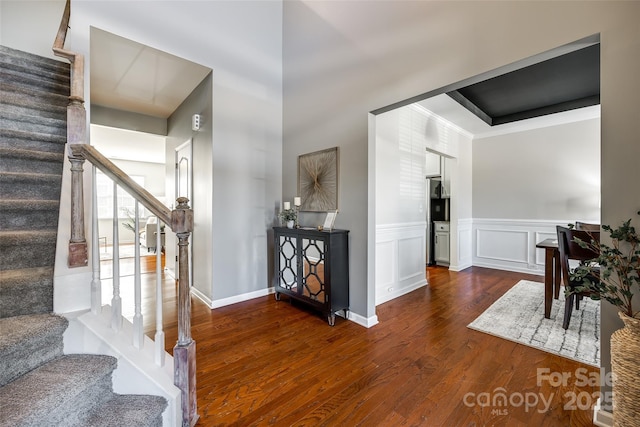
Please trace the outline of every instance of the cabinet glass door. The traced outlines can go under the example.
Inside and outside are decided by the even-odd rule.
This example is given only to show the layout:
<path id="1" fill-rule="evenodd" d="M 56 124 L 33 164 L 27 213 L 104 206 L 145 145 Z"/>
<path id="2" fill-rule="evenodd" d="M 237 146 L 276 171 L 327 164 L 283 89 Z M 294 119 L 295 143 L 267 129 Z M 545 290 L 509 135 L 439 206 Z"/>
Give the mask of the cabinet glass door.
<path id="1" fill-rule="evenodd" d="M 319 239 L 307 238 L 302 239 L 302 286 L 301 292 L 303 296 L 325 305 L 326 300 L 324 267 L 326 254 L 324 241 Z"/>
<path id="2" fill-rule="evenodd" d="M 279 254 L 278 286 L 282 288 L 293 292 L 297 292 L 297 269 L 296 244 L 296 237 L 280 235 L 278 240 Z"/>

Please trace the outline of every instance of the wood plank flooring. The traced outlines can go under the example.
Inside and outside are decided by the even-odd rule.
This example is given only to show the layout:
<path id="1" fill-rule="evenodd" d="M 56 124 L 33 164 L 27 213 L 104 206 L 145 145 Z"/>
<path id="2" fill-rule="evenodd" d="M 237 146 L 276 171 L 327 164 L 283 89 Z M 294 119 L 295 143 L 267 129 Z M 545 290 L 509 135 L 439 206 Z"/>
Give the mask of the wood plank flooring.
<path id="1" fill-rule="evenodd" d="M 197 385 L 199 426 L 558 426 L 592 426 L 592 410 L 598 390 L 598 369 L 470 329 L 465 327 L 520 279 L 542 281 L 541 277 L 473 267 L 457 274 L 441 267 L 427 269 L 430 285 L 379 306 L 377 312 L 380 323 L 369 330 L 339 317 L 331 328 L 323 316 L 286 299 L 275 301 L 273 295 L 213 310 L 192 297 L 192 333 L 197 345 Z M 168 278 L 165 282 L 165 331 L 169 353 L 177 338 L 175 284 Z M 545 368 L 552 374 L 570 376 L 565 383 L 545 380 L 537 372 Z M 152 336 L 155 323 L 152 306 L 144 310 L 147 333 Z M 144 293 L 146 302 L 152 304 L 153 292 Z M 588 384 L 578 388 L 576 381 Z"/>

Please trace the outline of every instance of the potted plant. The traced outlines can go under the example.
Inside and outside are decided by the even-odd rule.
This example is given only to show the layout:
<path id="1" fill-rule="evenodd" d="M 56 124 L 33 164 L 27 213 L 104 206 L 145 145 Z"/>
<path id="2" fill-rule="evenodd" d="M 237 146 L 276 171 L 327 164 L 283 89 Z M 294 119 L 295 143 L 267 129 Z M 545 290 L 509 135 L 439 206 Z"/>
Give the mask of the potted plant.
<path id="1" fill-rule="evenodd" d="M 285 223 L 288 228 L 293 228 L 295 222 L 297 218 L 297 212 L 293 209 L 283 209 L 280 213 L 279 215 L 281 219 Z"/>
<path id="2" fill-rule="evenodd" d="M 611 334 L 611 359 L 613 378 L 613 408 L 614 426 L 635 425 L 640 409 L 640 383 L 637 379 L 637 374 L 640 370 L 640 311 L 634 313 L 633 302 L 634 291 L 640 290 L 640 237 L 629 219 L 616 228 L 605 225 L 601 228 L 611 236 L 611 247 L 592 238 L 590 243 L 575 239 L 580 246 L 592 249 L 599 253 L 598 257 L 585 264 L 577 266 L 570 278 L 583 284 L 573 289 L 573 293 L 590 292 L 591 299 L 604 299 L 618 308 L 618 313 L 625 326 Z M 599 280 L 589 280 L 589 275 Z"/>

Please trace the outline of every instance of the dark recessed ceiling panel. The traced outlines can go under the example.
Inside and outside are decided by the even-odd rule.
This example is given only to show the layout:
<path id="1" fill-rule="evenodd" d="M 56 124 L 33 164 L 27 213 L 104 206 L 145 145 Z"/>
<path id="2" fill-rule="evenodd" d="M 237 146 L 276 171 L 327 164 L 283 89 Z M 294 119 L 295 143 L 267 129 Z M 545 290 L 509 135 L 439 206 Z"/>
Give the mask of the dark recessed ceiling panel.
<path id="1" fill-rule="evenodd" d="M 600 45 L 596 44 L 536 64 L 447 93 L 451 97 L 491 126 L 599 104 L 600 100 Z"/>

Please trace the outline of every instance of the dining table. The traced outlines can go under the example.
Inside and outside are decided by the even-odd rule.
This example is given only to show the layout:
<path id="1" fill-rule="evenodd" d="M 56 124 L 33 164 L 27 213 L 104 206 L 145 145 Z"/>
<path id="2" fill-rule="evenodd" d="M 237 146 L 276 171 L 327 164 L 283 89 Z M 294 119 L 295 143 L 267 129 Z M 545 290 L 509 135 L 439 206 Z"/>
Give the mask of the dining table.
<path id="1" fill-rule="evenodd" d="M 560 257 L 557 238 L 548 238 L 536 244 L 536 248 L 540 248 L 545 250 L 545 274 L 544 315 L 546 319 L 550 318 L 551 307 L 553 298 L 558 299 L 560 290 L 561 278 L 561 272 Z"/>

